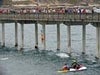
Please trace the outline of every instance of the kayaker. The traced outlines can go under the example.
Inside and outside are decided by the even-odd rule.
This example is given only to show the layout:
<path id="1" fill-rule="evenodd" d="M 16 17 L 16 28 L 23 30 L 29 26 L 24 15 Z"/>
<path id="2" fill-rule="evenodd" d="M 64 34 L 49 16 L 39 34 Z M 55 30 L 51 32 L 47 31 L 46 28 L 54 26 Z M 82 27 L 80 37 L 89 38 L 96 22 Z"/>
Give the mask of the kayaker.
<path id="1" fill-rule="evenodd" d="M 80 67 L 80 66 L 76 60 L 73 60 L 73 62 L 71 66 L 71 67 L 75 69 L 79 69 Z"/>
<path id="2" fill-rule="evenodd" d="M 62 70 L 69 70 L 69 68 L 67 64 L 64 64 L 63 68 L 62 66 Z"/>

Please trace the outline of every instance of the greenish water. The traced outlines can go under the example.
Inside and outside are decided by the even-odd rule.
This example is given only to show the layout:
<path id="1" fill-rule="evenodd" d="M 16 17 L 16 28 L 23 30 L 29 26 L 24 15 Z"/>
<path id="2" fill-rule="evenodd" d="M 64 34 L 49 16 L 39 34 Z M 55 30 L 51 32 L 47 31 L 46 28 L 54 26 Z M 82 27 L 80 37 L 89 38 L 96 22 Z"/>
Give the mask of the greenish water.
<path id="1" fill-rule="evenodd" d="M 14 24 L 7 24 L 5 29 L 6 43 L 6 48 L 0 48 L 0 73 L 2 70 L 3 74 L 4 75 L 99 75 L 100 73 L 100 64 L 96 59 L 95 61 L 95 56 L 97 52 L 96 49 L 96 32 L 95 27 L 91 26 L 93 25 L 88 25 L 86 31 L 86 55 L 84 56 L 81 55 L 82 49 L 82 40 L 81 42 L 82 36 L 82 26 L 73 26 L 71 27 L 72 45 L 72 57 L 68 58 L 61 58 L 56 55 L 58 53 L 56 49 L 57 42 L 56 35 L 56 25 L 50 25 L 46 26 L 46 49 L 48 50 L 41 50 L 43 49 L 42 44 L 40 40 L 41 28 L 42 28 L 40 24 L 39 27 L 39 51 L 35 50 L 34 47 L 35 43 L 34 29 L 34 25 L 25 25 L 24 30 L 25 30 L 24 32 L 25 36 L 24 41 L 24 49 L 23 53 L 18 52 L 13 46 L 14 46 Z M 87 67 L 88 69 L 83 71 L 75 72 L 61 73 L 57 73 L 57 69 L 58 70 L 66 63 L 68 63 L 70 65 L 73 59 L 77 59 L 79 63 L 81 63 Z M 65 25 L 61 25 L 61 48 L 60 53 L 63 52 L 67 52 L 67 28 Z M 19 31 L 19 38 L 18 36 L 19 42 L 19 48 L 20 46 L 20 24 L 18 29 Z M 1 34 L 1 30 L 0 28 L 0 32 Z M 0 27 L 1 29 L 1 24 Z M 0 38 L 1 40 L 1 36 Z"/>

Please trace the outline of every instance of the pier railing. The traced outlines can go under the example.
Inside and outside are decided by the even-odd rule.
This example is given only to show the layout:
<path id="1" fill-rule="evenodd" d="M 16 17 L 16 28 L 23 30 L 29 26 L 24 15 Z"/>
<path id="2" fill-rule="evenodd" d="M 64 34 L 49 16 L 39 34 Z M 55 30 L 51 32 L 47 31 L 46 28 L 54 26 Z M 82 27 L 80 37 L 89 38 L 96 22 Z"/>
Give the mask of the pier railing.
<path id="1" fill-rule="evenodd" d="M 25 14 L 0 14 L 0 20 L 27 20 L 42 21 L 77 21 L 92 22 L 100 22 L 100 13 L 35 13 L 27 14 L 29 13 Z"/>

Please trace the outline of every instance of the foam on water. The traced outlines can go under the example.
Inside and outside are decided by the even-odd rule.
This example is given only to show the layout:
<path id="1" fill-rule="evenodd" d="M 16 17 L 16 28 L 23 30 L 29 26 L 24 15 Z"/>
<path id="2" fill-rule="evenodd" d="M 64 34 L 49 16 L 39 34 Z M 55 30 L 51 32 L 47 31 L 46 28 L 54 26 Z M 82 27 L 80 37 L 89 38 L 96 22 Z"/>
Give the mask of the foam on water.
<path id="1" fill-rule="evenodd" d="M 70 56 L 68 54 L 64 53 L 57 53 L 56 55 L 60 57 L 61 58 L 68 58 Z"/>
<path id="2" fill-rule="evenodd" d="M 1 60 L 7 60 L 9 58 L 7 57 L 3 58 L 0 59 Z"/>

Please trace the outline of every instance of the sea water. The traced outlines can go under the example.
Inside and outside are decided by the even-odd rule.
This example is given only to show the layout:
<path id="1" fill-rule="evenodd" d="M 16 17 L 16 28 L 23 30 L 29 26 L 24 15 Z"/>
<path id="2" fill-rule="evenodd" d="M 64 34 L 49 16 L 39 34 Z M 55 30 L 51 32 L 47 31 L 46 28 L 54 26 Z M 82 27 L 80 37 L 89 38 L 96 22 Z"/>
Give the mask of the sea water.
<path id="1" fill-rule="evenodd" d="M 56 25 L 47 25 L 46 28 L 46 50 L 43 50 L 43 45 L 41 41 L 41 33 L 42 27 L 39 23 L 38 33 L 39 37 L 39 50 L 35 50 L 34 48 L 35 42 L 35 29 L 34 24 L 25 24 L 24 27 L 24 48 L 23 52 L 20 52 L 16 50 L 18 49 L 14 47 L 15 37 L 14 23 L 10 23 L 5 25 L 5 39 L 6 47 L 4 48 L 0 47 L 0 75 L 99 75 L 100 73 L 100 63 L 96 60 L 95 59 L 95 55 L 97 54 L 96 45 L 96 28 L 89 24 L 86 27 L 86 55 L 83 55 L 81 54 L 82 50 L 82 27 L 81 25 L 75 26 L 71 26 L 71 42 L 72 56 L 67 58 L 62 58 L 58 56 L 57 57 L 57 53 L 67 53 L 68 49 L 67 48 L 67 26 L 62 24 L 60 25 L 61 41 L 61 47 L 60 51 L 57 51 L 57 30 Z M 61 74 L 56 72 L 66 63 L 70 66 L 72 62 L 74 59 L 78 61 L 80 63 L 87 67 L 87 70 L 76 72 L 70 72 Z M 20 48 L 20 36 L 21 38 L 20 31 L 20 24 L 18 24 L 18 48 Z M 0 32 L 1 34 L 1 24 L 0 26 Z M 0 34 L 0 40 L 2 39 Z"/>

